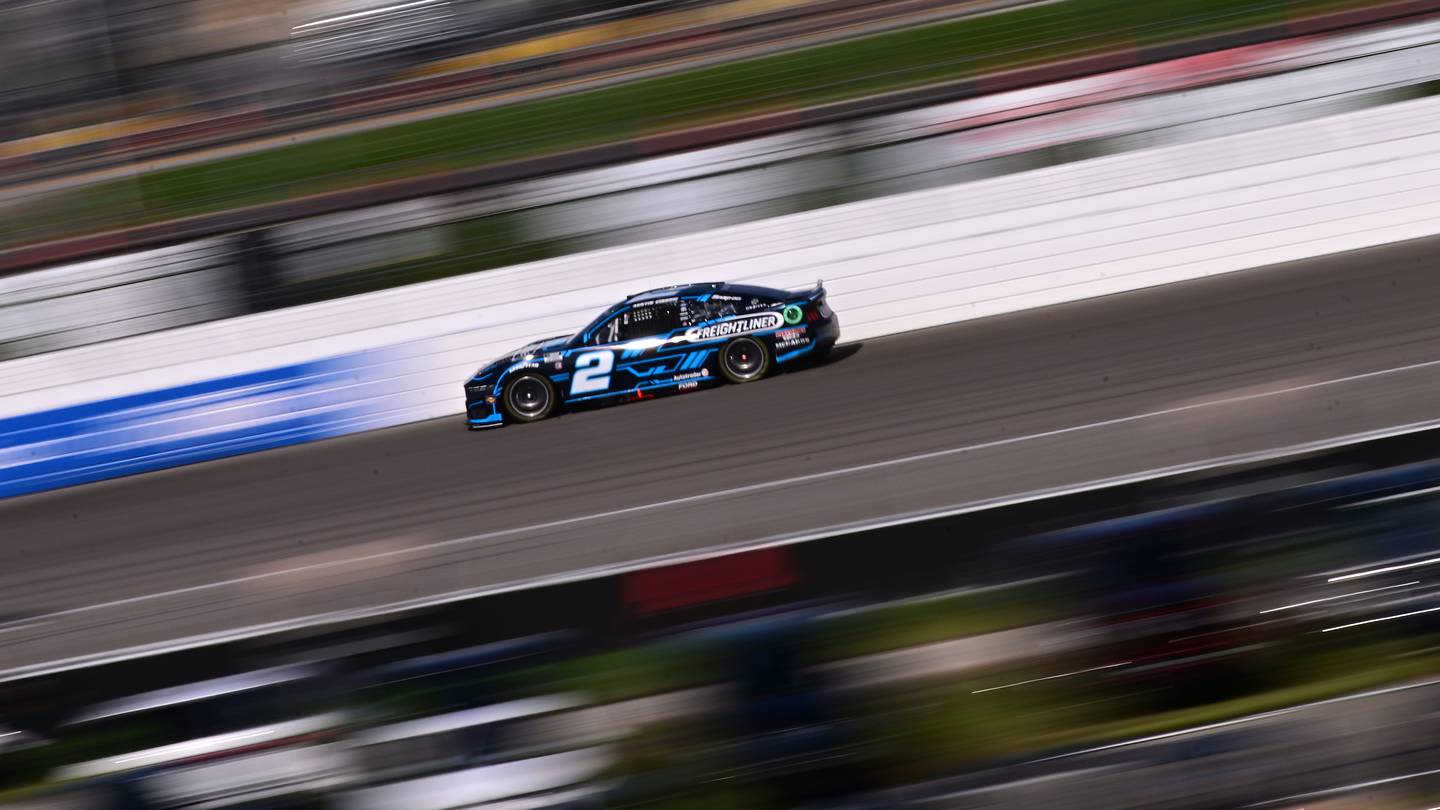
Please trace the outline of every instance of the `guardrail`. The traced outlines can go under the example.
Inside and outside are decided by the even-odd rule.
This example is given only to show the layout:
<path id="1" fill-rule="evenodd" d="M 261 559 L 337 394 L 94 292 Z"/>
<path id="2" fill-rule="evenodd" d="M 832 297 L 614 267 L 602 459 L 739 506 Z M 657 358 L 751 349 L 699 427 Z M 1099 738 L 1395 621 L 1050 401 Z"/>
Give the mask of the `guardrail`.
<path id="1" fill-rule="evenodd" d="M 1440 230 L 1440 99 L 1423 99 L 1316 121 L 835 207 L 669 239 L 560 258 L 302 307 L 0 363 L 0 495 L 13 495 L 280 444 L 439 417 L 458 417 L 462 409 L 460 384 L 479 364 L 528 340 L 577 328 L 597 310 L 637 290 L 710 277 L 797 288 L 823 276 L 849 341 L 853 341 L 1429 235 Z"/>

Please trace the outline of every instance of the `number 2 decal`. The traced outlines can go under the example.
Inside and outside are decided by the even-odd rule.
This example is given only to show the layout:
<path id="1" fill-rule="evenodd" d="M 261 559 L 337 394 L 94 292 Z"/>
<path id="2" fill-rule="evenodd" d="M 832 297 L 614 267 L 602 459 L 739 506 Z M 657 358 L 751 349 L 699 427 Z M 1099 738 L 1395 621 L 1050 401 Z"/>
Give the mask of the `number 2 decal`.
<path id="1" fill-rule="evenodd" d="M 581 394 L 605 391 L 610 388 L 610 373 L 613 367 L 614 357 L 612 351 L 601 351 L 585 352 L 576 358 L 574 375 L 570 391 L 572 396 Z"/>

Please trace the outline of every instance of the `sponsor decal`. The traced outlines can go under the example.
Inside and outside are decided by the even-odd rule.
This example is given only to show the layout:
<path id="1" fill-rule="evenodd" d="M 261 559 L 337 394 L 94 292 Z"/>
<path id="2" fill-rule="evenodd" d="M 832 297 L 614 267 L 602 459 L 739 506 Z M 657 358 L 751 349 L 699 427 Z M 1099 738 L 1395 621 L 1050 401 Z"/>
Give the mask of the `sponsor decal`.
<path id="1" fill-rule="evenodd" d="M 767 312 L 730 318 L 708 325 L 687 329 L 683 336 L 683 340 L 689 342 L 700 342 L 773 329 L 783 325 L 784 320 L 780 313 Z"/>
<path id="2" fill-rule="evenodd" d="M 807 329 L 803 325 L 796 328 L 789 328 L 778 331 L 775 336 L 777 350 L 783 350 L 808 344 L 810 340 L 807 334 Z"/>
<path id="3" fill-rule="evenodd" d="M 549 363 L 555 363 L 558 367 L 562 360 L 563 354 L 559 352 L 552 352 L 545 355 L 544 362 Z"/>
<path id="4" fill-rule="evenodd" d="M 680 374 L 675 375 L 672 379 L 679 380 L 694 380 L 708 375 L 708 371 L 702 370 L 703 371 Z"/>
<path id="5" fill-rule="evenodd" d="M 682 391 L 689 390 L 698 388 L 700 382 L 691 380 L 693 381 L 680 382 L 677 388 Z"/>
<path id="6" fill-rule="evenodd" d="M 791 325 L 799 323 L 803 318 L 803 310 L 797 305 L 787 305 L 783 311 L 783 316 L 786 323 Z"/>

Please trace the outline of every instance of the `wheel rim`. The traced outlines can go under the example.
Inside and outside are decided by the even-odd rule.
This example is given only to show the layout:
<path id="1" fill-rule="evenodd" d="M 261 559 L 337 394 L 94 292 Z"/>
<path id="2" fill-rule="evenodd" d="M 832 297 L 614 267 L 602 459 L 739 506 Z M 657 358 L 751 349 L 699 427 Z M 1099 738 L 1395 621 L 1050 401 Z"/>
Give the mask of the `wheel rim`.
<path id="1" fill-rule="evenodd" d="M 764 359 L 763 348 L 749 339 L 732 342 L 725 350 L 725 360 L 727 369 L 736 377 L 748 379 L 758 375 L 762 369 Z"/>
<path id="2" fill-rule="evenodd" d="M 548 407 L 550 396 L 547 386 L 537 378 L 528 376 L 515 381 L 512 385 L 508 399 L 513 410 L 517 415 L 525 417 L 534 417 L 543 414 Z"/>

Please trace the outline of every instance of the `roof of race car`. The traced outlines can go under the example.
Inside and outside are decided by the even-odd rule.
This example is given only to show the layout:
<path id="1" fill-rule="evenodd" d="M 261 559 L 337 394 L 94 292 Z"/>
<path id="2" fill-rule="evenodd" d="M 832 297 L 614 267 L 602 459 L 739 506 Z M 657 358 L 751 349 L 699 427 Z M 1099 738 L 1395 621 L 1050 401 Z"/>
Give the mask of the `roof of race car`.
<path id="1" fill-rule="evenodd" d="M 769 296 L 784 295 L 783 291 L 774 289 L 750 285 L 739 285 L 722 282 L 710 282 L 673 285 L 654 289 L 631 295 L 615 306 L 622 306 L 682 296 L 699 296 L 720 291 L 752 296 Z"/>
<path id="2" fill-rule="evenodd" d="M 630 295 L 618 305 L 624 305 L 685 295 L 699 295 L 713 291 L 723 286 L 723 283 L 691 283 L 661 287 Z"/>

